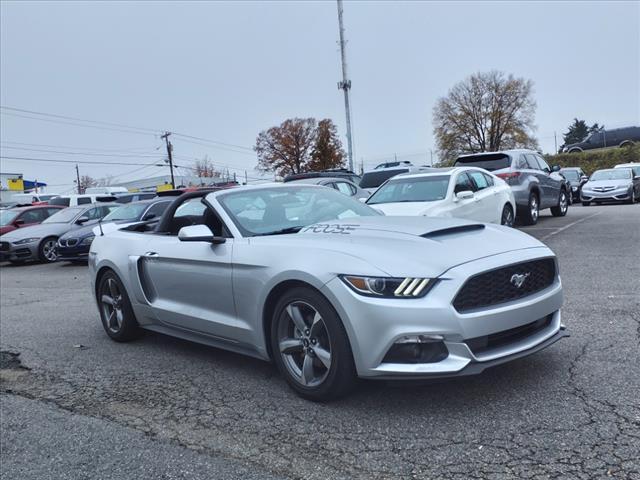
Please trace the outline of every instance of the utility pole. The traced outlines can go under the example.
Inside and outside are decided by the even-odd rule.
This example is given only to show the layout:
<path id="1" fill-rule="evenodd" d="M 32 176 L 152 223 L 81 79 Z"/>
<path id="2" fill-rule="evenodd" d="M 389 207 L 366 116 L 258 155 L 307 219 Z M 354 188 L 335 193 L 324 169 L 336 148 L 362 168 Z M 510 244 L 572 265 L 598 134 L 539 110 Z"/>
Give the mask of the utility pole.
<path id="1" fill-rule="evenodd" d="M 351 119 L 349 95 L 349 91 L 351 87 L 351 82 L 348 78 L 347 72 L 346 49 L 346 43 L 344 37 L 343 14 L 343 4 L 342 0 L 337 0 L 339 28 L 340 46 L 342 65 L 343 80 L 338 83 L 338 88 L 343 90 L 344 94 L 347 132 L 347 140 L 349 169 L 353 172 L 353 149 L 352 142 Z"/>
<path id="2" fill-rule="evenodd" d="M 79 168 L 77 163 L 75 169 L 76 169 L 77 183 L 77 190 L 78 194 L 81 194 L 81 186 L 80 181 Z"/>
<path id="3" fill-rule="evenodd" d="M 247 171 L 246 170 L 244 171 L 245 183 L 243 184 L 247 185 L 248 184 Z"/>
<path id="4" fill-rule="evenodd" d="M 556 132 L 554 130 L 554 141 L 555 149 L 554 154 L 556 154 L 558 153 L 557 140 Z"/>
<path id="5" fill-rule="evenodd" d="M 175 183 L 173 167 L 172 152 L 172 145 L 168 138 L 171 134 L 171 132 L 164 132 L 166 133 L 160 137 L 165 140 L 169 164 L 170 168 L 171 180 L 172 189 L 175 189 Z"/>

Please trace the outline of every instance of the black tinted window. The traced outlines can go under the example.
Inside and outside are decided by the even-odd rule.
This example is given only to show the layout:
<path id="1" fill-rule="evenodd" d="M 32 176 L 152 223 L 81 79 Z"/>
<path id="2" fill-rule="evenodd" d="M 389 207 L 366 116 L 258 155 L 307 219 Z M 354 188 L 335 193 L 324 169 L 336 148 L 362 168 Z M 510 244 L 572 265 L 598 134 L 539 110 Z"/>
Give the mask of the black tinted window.
<path id="1" fill-rule="evenodd" d="M 454 191 L 456 194 L 463 191 L 475 191 L 477 190 L 475 186 L 467 174 L 463 172 L 463 173 L 459 174 L 456 180 Z"/>
<path id="2" fill-rule="evenodd" d="M 92 203 L 92 201 L 90 197 L 79 197 L 77 200 L 78 205 Z"/>
<path id="3" fill-rule="evenodd" d="M 51 205 L 59 205 L 68 207 L 70 204 L 70 198 L 66 197 L 58 197 L 51 199 L 48 203 Z"/>
<path id="4" fill-rule="evenodd" d="M 406 173 L 410 170 L 406 169 L 394 169 L 392 170 L 380 171 L 368 172 L 364 174 L 360 183 L 360 188 L 377 188 L 383 183 L 390 178 L 402 173 Z"/>
<path id="5" fill-rule="evenodd" d="M 471 155 L 458 158 L 455 163 L 456 166 L 472 166 L 485 169 L 485 170 L 492 171 L 507 168 L 509 168 L 511 164 L 511 158 L 505 154 L 481 154 L 477 155 Z"/>

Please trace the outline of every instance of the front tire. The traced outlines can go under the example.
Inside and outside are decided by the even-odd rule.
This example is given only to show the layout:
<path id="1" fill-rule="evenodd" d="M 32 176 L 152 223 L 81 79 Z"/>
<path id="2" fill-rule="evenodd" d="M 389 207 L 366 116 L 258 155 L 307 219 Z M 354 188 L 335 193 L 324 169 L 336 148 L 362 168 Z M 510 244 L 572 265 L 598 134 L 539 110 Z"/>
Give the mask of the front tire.
<path id="1" fill-rule="evenodd" d="M 112 271 L 107 271 L 100 279 L 96 293 L 103 327 L 110 338 L 115 341 L 120 342 L 126 342 L 135 339 L 142 333 L 136 319 L 127 293 L 119 277 Z"/>
<path id="2" fill-rule="evenodd" d="M 48 263 L 54 263 L 57 259 L 57 255 L 56 251 L 57 245 L 57 237 L 47 237 L 43 239 L 38 248 L 38 256 L 41 262 Z"/>
<path id="3" fill-rule="evenodd" d="M 279 370 L 291 388 L 302 397 L 314 401 L 327 401 L 346 395 L 355 384 L 356 371 L 350 346 L 346 332 L 338 315 L 325 297 L 315 290 L 305 287 L 297 287 L 284 294 L 277 303 L 271 325 L 271 344 L 274 360 Z"/>
<path id="4" fill-rule="evenodd" d="M 505 204 L 502 211 L 501 218 L 501 225 L 507 226 L 509 227 L 513 227 L 515 218 L 513 209 L 510 204 Z"/>
<path id="5" fill-rule="evenodd" d="M 534 225 L 537 223 L 539 216 L 539 201 L 538 197 L 536 193 L 532 192 L 529 196 L 528 204 L 526 209 L 523 213 L 523 223 L 526 225 Z"/>
<path id="6" fill-rule="evenodd" d="M 568 198 L 567 194 L 565 190 L 561 190 L 557 206 L 553 207 L 550 209 L 553 216 L 557 217 L 561 217 L 566 215 L 568 210 Z"/>

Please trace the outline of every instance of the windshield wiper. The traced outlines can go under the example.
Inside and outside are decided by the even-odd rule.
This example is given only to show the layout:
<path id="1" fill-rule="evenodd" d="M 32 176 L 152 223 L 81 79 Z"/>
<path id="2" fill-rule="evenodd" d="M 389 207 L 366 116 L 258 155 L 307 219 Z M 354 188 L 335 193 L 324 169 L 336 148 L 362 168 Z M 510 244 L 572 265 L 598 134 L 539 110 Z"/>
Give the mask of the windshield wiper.
<path id="1" fill-rule="evenodd" d="M 293 227 L 289 227 L 274 231 L 270 232 L 256 234 L 253 236 L 262 236 L 277 235 L 295 233 L 299 232 L 301 229 L 305 227 L 306 226 L 291 226 Z"/>

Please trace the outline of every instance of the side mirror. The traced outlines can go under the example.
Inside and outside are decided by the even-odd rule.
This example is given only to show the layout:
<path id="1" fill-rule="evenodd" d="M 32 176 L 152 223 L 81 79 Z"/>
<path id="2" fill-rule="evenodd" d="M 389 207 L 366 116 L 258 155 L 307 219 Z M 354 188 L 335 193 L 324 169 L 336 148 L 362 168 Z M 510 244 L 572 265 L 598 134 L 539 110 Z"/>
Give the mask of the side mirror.
<path id="1" fill-rule="evenodd" d="M 459 200 L 469 199 L 474 197 L 474 192 L 473 192 L 469 190 L 464 190 L 466 191 L 461 191 L 457 193 L 456 194 L 456 198 Z"/>
<path id="2" fill-rule="evenodd" d="M 82 216 L 78 218 L 75 223 L 79 225 L 81 225 L 89 221 L 89 218 L 86 216 Z"/>
<path id="3" fill-rule="evenodd" d="M 13 222 L 14 226 L 19 227 L 25 224 L 25 221 L 22 219 L 18 219 Z"/>
<path id="4" fill-rule="evenodd" d="M 552 167 L 552 171 L 555 172 L 556 172 L 560 171 L 560 167 L 559 165 L 555 165 Z"/>
<path id="5" fill-rule="evenodd" d="M 584 182 L 588 181 L 588 176 L 584 175 L 583 174 L 580 178 L 581 183 L 582 182 Z"/>
<path id="6" fill-rule="evenodd" d="M 226 242 L 226 238 L 215 236 L 211 230 L 205 225 L 192 225 L 183 227 L 179 230 L 178 237 L 179 240 L 185 242 L 206 242 L 214 244 L 221 244 Z"/>
<path id="7" fill-rule="evenodd" d="M 148 213 L 143 216 L 142 221 L 146 221 L 150 220 L 154 218 L 156 218 L 156 214 L 152 213 Z"/>
<path id="8" fill-rule="evenodd" d="M 366 203 L 368 199 L 368 198 L 361 197 L 357 199 L 362 203 Z"/>

